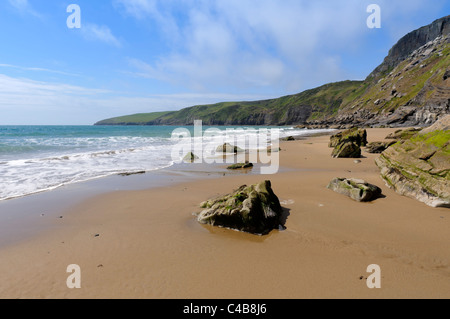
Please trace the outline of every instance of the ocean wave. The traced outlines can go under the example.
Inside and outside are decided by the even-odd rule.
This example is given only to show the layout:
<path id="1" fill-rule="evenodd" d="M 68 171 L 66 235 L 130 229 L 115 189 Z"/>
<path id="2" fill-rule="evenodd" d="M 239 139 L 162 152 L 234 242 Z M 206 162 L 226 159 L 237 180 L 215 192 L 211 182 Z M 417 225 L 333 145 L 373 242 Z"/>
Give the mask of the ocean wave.
<path id="1" fill-rule="evenodd" d="M 118 174 L 134 174 L 138 172 L 147 172 L 162 169 L 173 165 L 186 154 L 181 154 L 179 159 L 172 158 L 172 150 L 174 145 L 183 144 L 187 149 L 195 142 L 201 142 L 204 147 L 214 145 L 218 146 L 225 142 L 235 143 L 235 145 L 245 145 L 247 139 L 256 138 L 270 145 L 273 136 L 265 133 L 275 132 L 281 138 L 292 135 L 301 135 L 316 132 L 312 130 L 296 129 L 291 127 L 285 128 L 249 128 L 226 130 L 222 128 L 217 130 L 218 136 L 214 137 L 197 137 L 191 136 L 175 141 L 170 138 L 173 128 L 114 128 L 114 134 L 134 132 L 138 132 L 140 136 L 50 136 L 45 137 L 37 136 L 23 136 L 17 139 L 0 137 L 0 200 L 9 199 L 51 190 L 67 185 Z M 86 134 L 87 131 L 94 135 L 100 133 L 91 127 L 82 129 L 77 133 L 75 128 L 68 128 L 71 135 Z M 147 136 L 139 130 L 149 130 L 149 135 L 159 134 L 159 136 Z M 102 134 L 108 134 L 107 128 L 99 128 Z M 59 130 L 60 135 L 68 134 Z M 150 130 L 158 130 L 156 133 Z"/>

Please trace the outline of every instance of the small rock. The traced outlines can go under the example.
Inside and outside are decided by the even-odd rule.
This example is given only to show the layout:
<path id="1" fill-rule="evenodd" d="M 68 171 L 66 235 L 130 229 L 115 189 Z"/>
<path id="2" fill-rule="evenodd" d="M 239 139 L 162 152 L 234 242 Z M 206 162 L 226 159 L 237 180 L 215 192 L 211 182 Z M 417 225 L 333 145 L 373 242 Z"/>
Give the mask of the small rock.
<path id="1" fill-rule="evenodd" d="M 247 162 L 245 163 L 240 163 L 232 165 L 228 167 L 227 168 L 227 169 L 232 170 L 245 169 L 252 168 L 254 165 L 251 163 Z"/>
<path id="2" fill-rule="evenodd" d="M 223 153 L 233 153 L 235 154 L 240 152 L 244 152 L 244 150 L 237 146 L 234 146 L 228 143 L 226 143 L 221 146 L 217 147 L 216 152 Z"/>
<path id="3" fill-rule="evenodd" d="M 357 164 L 361 163 L 361 160 L 355 160 L 354 163 Z"/>
<path id="4" fill-rule="evenodd" d="M 195 153 L 189 152 L 183 159 L 184 162 L 189 163 L 193 163 L 198 159 L 200 158 L 194 154 Z"/>
<path id="5" fill-rule="evenodd" d="M 144 171 L 139 171 L 137 172 L 130 172 L 120 173 L 117 175 L 124 177 L 135 175 L 139 175 L 147 173 Z"/>
<path id="6" fill-rule="evenodd" d="M 380 188 L 374 185 L 368 183 L 363 180 L 357 179 L 336 178 L 330 182 L 327 188 L 332 190 L 336 192 L 347 196 L 359 202 L 365 202 L 372 201 L 376 199 L 381 196 L 382 192 Z"/>
<path id="7" fill-rule="evenodd" d="M 445 75 L 444 73 L 443 80 L 446 81 L 449 77 L 450 79 L 450 69 L 448 69 L 447 71 L 446 69 Z"/>

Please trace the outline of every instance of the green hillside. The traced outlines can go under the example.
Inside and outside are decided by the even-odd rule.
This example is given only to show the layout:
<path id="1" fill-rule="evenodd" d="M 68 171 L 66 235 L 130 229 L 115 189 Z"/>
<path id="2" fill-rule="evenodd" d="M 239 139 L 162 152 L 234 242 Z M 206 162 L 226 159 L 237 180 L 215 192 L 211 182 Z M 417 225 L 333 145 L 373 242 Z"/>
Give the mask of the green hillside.
<path id="1" fill-rule="evenodd" d="M 97 125 L 147 125 L 156 119 L 162 116 L 172 113 L 173 112 L 156 112 L 154 113 L 143 113 L 125 116 L 117 117 L 109 119 L 103 120 L 95 124 Z"/>
<path id="2" fill-rule="evenodd" d="M 344 81 L 329 84 L 297 94 L 268 100 L 245 102 L 226 102 L 208 105 L 200 105 L 187 108 L 174 112 L 146 113 L 114 118 L 101 121 L 95 125 L 192 125 L 195 120 L 201 119 L 205 125 L 285 125 L 305 123 L 309 118 L 318 119 L 326 118 L 334 115 L 342 105 L 347 103 L 364 92 L 368 85 L 361 81 Z"/>

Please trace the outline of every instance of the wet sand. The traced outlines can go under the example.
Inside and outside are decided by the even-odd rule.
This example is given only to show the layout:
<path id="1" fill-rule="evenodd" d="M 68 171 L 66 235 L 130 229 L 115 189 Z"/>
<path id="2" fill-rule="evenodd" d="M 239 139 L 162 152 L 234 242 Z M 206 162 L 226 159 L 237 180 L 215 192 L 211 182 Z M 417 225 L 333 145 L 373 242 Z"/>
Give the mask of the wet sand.
<path id="1" fill-rule="evenodd" d="M 185 181 L 147 190 L 131 190 L 100 194 L 77 204 L 65 211 L 40 217 L 41 231 L 12 244 L 0 246 L 0 298 L 257 298 L 450 298 L 450 209 L 431 208 L 417 201 L 397 194 L 385 185 L 373 160 L 379 155 L 364 153 L 359 164 L 352 159 L 331 159 L 327 135 L 282 144 L 280 153 L 282 169 L 278 174 L 266 176 L 254 174 L 233 174 Z M 271 180 L 273 189 L 288 212 L 285 230 L 276 230 L 264 237 L 198 224 L 192 214 L 200 211 L 199 204 L 206 199 L 228 193 L 242 185 L 256 183 L 266 179 Z M 359 203 L 329 190 L 325 187 L 334 177 L 350 177 L 361 178 L 382 188 L 385 197 L 370 203 Z M 381 289 L 369 289 L 366 284 L 367 266 L 376 263 L 381 267 Z M 66 267 L 77 263 L 81 268 L 81 289 L 68 289 Z M 368 142 L 381 140 L 393 129 L 368 129 Z"/>

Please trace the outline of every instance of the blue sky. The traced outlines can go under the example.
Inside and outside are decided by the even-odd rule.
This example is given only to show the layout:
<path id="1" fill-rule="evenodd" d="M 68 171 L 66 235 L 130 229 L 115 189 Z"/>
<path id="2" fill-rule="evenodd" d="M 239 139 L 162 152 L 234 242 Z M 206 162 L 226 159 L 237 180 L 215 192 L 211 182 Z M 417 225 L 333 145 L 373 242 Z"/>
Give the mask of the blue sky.
<path id="1" fill-rule="evenodd" d="M 43 0 L 1 0 L 0 8 L 0 125 L 54 125 L 67 124 L 78 125 L 91 124 L 105 118 L 136 113 L 179 109 L 183 107 L 208 103 L 263 99 L 292 94 L 330 82 L 352 79 L 364 79 L 384 58 L 389 50 L 403 35 L 450 13 L 450 1 L 446 0 L 307 0 Z M 366 22 L 370 14 L 366 12 L 367 6 L 373 3 L 381 7 L 381 29 L 368 29 Z M 81 29 L 68 29 L 66 21 L 70 14 L 66 9 L 71 4 L 79 5 L 81 12 Z"/>

